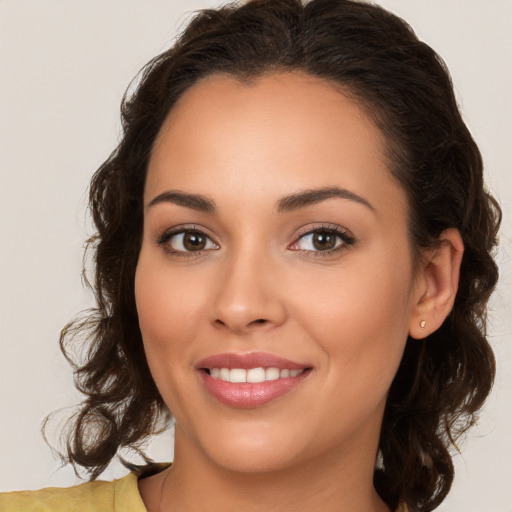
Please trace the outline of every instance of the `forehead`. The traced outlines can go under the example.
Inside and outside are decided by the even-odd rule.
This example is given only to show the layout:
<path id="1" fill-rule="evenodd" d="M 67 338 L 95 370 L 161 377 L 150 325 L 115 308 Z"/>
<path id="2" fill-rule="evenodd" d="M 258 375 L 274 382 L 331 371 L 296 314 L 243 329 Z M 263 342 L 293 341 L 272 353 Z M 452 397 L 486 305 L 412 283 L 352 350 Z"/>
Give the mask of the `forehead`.
<path id="1" fill-rule="evenodd" d="M 210 194 L 212 190 L 220 196 L 234 189 L 240 193 L 250 187 L 252 194 L 281 195 L 293 193 L 295 189 L 342 186 L 355 192 L 379 196 L 386 190 L 394 196 L 403 194 L 389 172 L 385 156 L 385 140 L 381 132 L 355 101 L 343 94 L 340 89 L 321 79 L 300 72 L 282 72 L 263 76 L 250 83 L 245 83 L 227 75 L 214 75 L 203 79 L 187 90 L 178 101 L 167 118 L 154 145 L 149 167 L 146 188 L 146 201 L 166 188 L 182 189 L 196 193 Z"/>

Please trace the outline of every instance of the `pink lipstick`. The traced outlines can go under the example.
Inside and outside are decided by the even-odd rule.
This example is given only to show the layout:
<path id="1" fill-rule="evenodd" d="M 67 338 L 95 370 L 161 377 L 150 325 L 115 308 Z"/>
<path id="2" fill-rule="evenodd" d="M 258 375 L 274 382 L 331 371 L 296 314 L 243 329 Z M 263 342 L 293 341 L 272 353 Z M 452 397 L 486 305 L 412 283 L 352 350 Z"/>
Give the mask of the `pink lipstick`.
<path id="1" fill-rule="evenodd" d="M 291 391 L 296 387 L 308 376 L 312 369 L 310 365 L 299 363 L 266 353 L 255 352 L 245 354 L 227 353 L 214 355 L 202 360 L 196 365 L 201 379 L 207 391 L 220 402 L 233 407 L 244 408 L 254 408 L 267 403 Z"/>

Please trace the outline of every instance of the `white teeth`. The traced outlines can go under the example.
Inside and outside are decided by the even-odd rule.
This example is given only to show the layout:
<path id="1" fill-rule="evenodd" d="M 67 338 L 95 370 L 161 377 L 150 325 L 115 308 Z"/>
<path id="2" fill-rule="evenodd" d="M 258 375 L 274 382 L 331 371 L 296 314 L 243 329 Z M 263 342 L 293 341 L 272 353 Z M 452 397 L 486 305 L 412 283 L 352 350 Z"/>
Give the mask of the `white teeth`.
<path id="1" fill-rule="evenodd" d="M 246 382 L 247 380 L 247 371 L 243 369 L 231 369 L 229 373 L 229 381 L 232 382 L 237 383 Z"/>
<path id="2" fill-rule="evenodd" d="M 247 371 L 247 382 L 252 383 L 257 383 L 264 382 L 265 380 L 265 369 L 263 368 L 253 368 L 248 370 Z"/>
<path id="3" fill-rule="evenodd" d="M 277 368 L 270 367 L 272 368 L 267 368 L 265 372 L 265 377 L 267 381 L 275 380 L 279 379 L 280 375 L 280 370 Z"/>
<path id="4" fill-rule="evenodd" d="M 276 380 L 282 378 L 286 378 L 295 377 L 302 373 L 304 369 L 295 370 L 283 369 L 281 370 L 275 367 L 265 368 L 259 367 L 246 370 L 247 369 L 233 368 L 214 368 L 210 369 L 210 375 L 215 378 L 228 382 L 237 383 L 258 383 Z"/>

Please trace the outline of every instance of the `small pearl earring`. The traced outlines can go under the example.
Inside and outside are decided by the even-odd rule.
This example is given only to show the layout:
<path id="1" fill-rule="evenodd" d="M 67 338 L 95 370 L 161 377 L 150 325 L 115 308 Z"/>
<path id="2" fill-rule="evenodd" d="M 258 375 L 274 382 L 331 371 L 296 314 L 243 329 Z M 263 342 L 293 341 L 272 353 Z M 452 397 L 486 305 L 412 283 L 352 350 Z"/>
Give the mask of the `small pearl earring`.
<path id="1" fill-rule="evenodd" d="M 423 329 L 425 328 L 426 322 L 425 320 L 422 320 L 419 325 L 420 325 L 420 328 Z"/>

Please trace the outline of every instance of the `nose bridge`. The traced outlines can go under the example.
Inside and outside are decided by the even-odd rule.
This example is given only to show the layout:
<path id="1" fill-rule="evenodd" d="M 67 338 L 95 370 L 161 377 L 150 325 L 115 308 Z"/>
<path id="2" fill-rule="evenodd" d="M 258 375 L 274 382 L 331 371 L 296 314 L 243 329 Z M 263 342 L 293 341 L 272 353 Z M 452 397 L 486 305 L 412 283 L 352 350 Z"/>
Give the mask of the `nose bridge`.
<path id="1" fill-rule="evenodd" d="M 213 320 L 217 326 L 223 326 L 233 331 L 240 332 L 258 327 L 282 324 L 285 317 L 285 307 L 277 292 L 276 281 L 276 267 L 277 263 L 271 251 L 260 250 L 254 247 L 242 246 L 238 250 L 234 250 L 226 256 L 223 270 L 220 274 L 220 281 L 213 309 Z"/>

